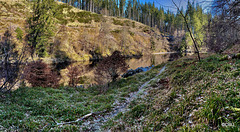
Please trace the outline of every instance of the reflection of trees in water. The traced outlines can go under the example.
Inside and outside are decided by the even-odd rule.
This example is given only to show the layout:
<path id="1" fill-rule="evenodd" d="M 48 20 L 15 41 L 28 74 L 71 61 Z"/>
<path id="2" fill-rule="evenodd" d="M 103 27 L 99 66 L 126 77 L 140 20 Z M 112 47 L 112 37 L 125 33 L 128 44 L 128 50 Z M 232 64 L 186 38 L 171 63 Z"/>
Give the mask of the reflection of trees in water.
<path id="1" fill-rule="evenodd" d="M 159 55 L 151 55 L 153 56 L 151 57 L 155 59 L 152 59 L 154 63 L 151 65 L 157 65 L 165 62 L 168 61 L 170 55 L 168 54 L 161 54 Z"/>
<path id="2" fill-rule="evenodd" d="M 92 60 L 88 62 L 91 64 L 88 65 L 89 69 L 93 69 L 101 60 Z"/>
<path id="3" fill-rule="evenodd" d="M 180 54 L 174 53 L 170 54 L 158 54 L 154 55 L 142 56 L 141 58 L 137 59 L 133 59 L 127 60 L 127 62 L 129 66 L 130 69 L 135 69 L 139 67 L 146 67 L 154 65 L 158 65 L 168 61 L 170 61 L 178 59 L 180 56 Z"/>
<path id="4" fill-rule="evenodd" d="M 174 60 L 179 58 L 181 56 L 178 54 L 156 54 L 158 55 L 153 55 L 143 56 L 139 58 L 130 58 L 126 60 L 126 62 L 129 66 L 129 69 L 136 69 L 139 67 L 146 67 L 154 65 L 157 65 L 165 62 Z M 82 65 L 80 66 L 84 67 L 82 76 L 86 77 L 89 80 L 86 80 L 90 83 L 94 83 L 94 78 L 96 77 L 94 74 L 95 69 L 97 65 L 99 62 L 99 60 L 93 60 L 95 61 L 81 62 L 75 62 L 73 63 L 69 62 L 65 62 L 59 63 L 55 66 L 59 71 L 63 77 L 62 82 L 68 80 L 67 76 L 64 74 L 67 72 L 67 68 L 71 66 Z"/>
<path id="5" fill-rule="evenodd" d="M 172 53 L 171 55 L 170 53 L 169 60 L 167 61 L 171 61 L 179 59 L 181 56 L 182 58 L 181 54 L 177 53 Z"/>
<path id="6" fill-rule="evenodd" d="M 54 68 L 55 69 L 58 71 L 63 70 L 61 69 L 66 69 L 68 66 L 72 64 L 72 62 L 68 61 L 62 61 L 64 62 L 53 63 L 52 65 Z"/>
<path id="7" fill-rule="evenodd" d="M 88 61 L 84 62 L 65 62 L 64 64 L 64 62 L 57 64 L 59 65 L 59 69 L 58 70 L 62 77 L 60 81 L 60 83 L 65 84 L 63 85 L 68 85 L 68 82 L 72 80 L 69 80 L 69 68 L 70 70 L 74 70 L 73 69 L 73 66 L 76 71 L 78 70 L 78 72 L 76 72 L 78 77 L 77 81 L 77 83 L 75 79 L 74 85 L 81 84 L 82 82 L 89 83 L 93 80 L 94 77 L 93 72 L 93 68 L 89 66 L 90 64 L 90 62 Z M 72 74 L 74 74 L 76 73 L 73 73 L 73 71 L 72 72 Z"/>

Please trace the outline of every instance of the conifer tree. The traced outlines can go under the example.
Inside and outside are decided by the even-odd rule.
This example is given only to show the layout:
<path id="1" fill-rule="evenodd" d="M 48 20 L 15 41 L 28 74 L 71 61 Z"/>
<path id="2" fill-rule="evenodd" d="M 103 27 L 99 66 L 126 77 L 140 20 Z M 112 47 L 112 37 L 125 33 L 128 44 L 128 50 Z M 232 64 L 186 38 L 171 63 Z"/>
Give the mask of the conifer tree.
<path id="1" fill-rule="evenodd" d="M 127 0 L 120 0 L 120 14 L 123 18 L 124 16 L 124 12 L 126 1 Z"/>
<path id="2" fill-rule="evenodd" d="M 40 57 L 45 57 L 48 53 L 47 54 L 47 49 L 49 46 L 49 42 L 48 44 L 49 38 L 53 36 L 54 22 L 53 16 L 54 14 L 54 0 L 39 0 L 34 4 L 33 9 L 33 15 L 28 20 L 29 31 L 28 38 L 29 45 L 31 46 L 32 50 L 32 58 L 34 53 Z"/>

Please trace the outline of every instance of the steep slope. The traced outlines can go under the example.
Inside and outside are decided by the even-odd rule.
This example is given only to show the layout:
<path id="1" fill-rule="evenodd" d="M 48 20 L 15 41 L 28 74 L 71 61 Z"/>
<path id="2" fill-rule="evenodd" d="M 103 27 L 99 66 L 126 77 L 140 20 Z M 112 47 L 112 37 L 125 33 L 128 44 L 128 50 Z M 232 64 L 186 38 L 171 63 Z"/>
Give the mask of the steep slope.
<path id="1" fill-rule="evenodd" d="M 110 54 L 115 50 L 120 50 L 126 55 L 134 55 L 149 54 L 153 52 L 166 51 L 168 50 L 167 42 L 166 38 L 163 38 L 160 32 L 156 30 L 138 22 L 123 18 L 118 18 L 106 16 L 101 15 L 81 10 L 65 4 L 58 2 L 56 6 L 58 12 L 56 16 L 55 16 L 57 23 L 56 25 L 55 36 L 49 40 L 51 47 L 48 48 L 50 54 L 49 58 L 56 58 L 60 59 L 69 58 L 75 61 L 87 60 L 93 57 L 92 55 L 96 54 L 100 54 L 104 56 Z M 23 31 L 25 36 L 27 33 L 27 25 L 26 21 L 29 16 L 31 16 L 32 11 L 31 8 L 32 3 L 24 2 L 9 2 L 5 0 L 0 2 L 0 36 L 3 36 L 3 34 L 10 26 L 12 31 L 15 31 L 18 27 Z M 19 46 L 25 43 L 16 39 L 17 33 L 13 32 L 14 39 Z"/>

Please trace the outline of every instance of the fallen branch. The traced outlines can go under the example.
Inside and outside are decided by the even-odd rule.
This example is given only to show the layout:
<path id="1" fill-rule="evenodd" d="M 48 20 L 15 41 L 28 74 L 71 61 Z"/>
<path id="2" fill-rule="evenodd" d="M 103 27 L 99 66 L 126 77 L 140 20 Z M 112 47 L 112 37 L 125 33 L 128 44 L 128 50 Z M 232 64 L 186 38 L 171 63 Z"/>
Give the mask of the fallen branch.
<path id="1" fill-rule="evenodd" d="M 56 122 L 56 125 L 62 125 L 75 123 L 80 121 L 84 119 L 93 115 L 93 113 L 88 113 L 90 114 L 85 115 L 82 117 L 74 121 L 66 122 L 60 123 Z"/>
<path id="2" fill-rule="evenodd" d="M 77 119 L 78 120 L 72 121 L 59 123 L 54 120 L 53 117 L 49 117 L 54 121 L 55 124 L 56 122 L 57 127 L 59 125 L 63 125 L 76 123 L 90 117 L 91 116 L 106 112 L 106 109 L 105 111 L 95 112 L 87 114 L 82 117 Z"/>

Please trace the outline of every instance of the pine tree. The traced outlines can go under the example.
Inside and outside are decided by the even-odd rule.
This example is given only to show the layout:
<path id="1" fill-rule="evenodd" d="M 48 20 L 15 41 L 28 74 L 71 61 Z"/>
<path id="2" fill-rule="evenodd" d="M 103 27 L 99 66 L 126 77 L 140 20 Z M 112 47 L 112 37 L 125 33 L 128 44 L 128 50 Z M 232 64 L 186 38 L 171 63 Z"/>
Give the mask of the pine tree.
<path id="1" fill-rule="evenodd" d="M 49 48 L 49 42 L 48 44 L 49 38 L 53 36 L 54 25 L 54 21 L 53 17 L 54 13 L 54 0 L 39 0 L 34 4 L 33 11 L 33 15 L 28 20 L 29 31 L 28 38 L 29 45 L 31 46 L 32 50 L 32 58 L 35 53 L 40 57 L 44 57 L 48 54 L 47 51 L 48 46 Z"/>
<path id="2" fill-rule="evenodd" d="M 126 13 L 126 18 L 131 19 L 131 15 L 132 13 L 131 12 L 132 8 L 132 4 L 131 0 L 128 0 L 127 4 Z"/>
<path id="3" fill-rule="evenodd" d="M 123 18 L 124 16 L 124 12 L 126 1 L 127 0 L 120 0 L 120 13 Z"/>

